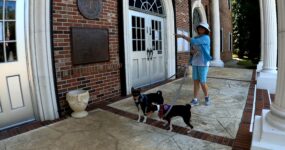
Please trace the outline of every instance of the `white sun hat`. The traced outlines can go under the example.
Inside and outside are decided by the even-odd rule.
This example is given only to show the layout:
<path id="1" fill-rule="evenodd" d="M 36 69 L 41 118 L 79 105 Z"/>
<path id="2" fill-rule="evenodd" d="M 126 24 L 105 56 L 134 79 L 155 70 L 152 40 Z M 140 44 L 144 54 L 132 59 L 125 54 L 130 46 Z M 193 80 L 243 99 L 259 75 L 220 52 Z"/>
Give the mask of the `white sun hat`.
<path id="1" fill-rule="evenodd" d="M 200 24 L 196 26 L 196 29 L 201 26 L 202 27 L 206 29 L 210 32 L 209 26 L 208 23 L 204 22 L 201 22 Z"/>

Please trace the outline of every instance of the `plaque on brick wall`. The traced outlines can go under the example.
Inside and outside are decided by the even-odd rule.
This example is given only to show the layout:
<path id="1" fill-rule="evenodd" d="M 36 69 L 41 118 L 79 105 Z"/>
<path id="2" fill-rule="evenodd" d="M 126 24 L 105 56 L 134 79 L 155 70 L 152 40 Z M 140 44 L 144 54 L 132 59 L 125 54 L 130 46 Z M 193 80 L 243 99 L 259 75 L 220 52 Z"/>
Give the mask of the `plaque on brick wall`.
<path id="1" fill-rule="evenodd" d="M 108 30 L 106 29 L 86 28 L 77 27 L 73 27 L 71 28 L 72 46 L 72 64 L 75 65 L 83 64 L 101 62 L 110 60 L 109 59 L 109 45 Z"/>
<path id="2" fill-rule="evenodd" d="M 81 14 L 88 19 L 98 19 L 102 9 L 102 0 L 77 0 L 78 7 Z"/>

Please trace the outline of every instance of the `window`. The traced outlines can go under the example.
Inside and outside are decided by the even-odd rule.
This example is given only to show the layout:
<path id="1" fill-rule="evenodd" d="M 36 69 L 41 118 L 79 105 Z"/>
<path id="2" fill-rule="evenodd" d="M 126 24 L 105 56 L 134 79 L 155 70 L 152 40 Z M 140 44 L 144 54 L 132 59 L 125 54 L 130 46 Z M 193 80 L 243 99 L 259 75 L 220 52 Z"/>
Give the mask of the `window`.
<path id="1" fill-rule="evenodd" d="M 228 44 L 229 42 L 228 47 L 229 51 L 232 51 L 232 33 L 230 31 L 228 35 L 229 35 L 229 41 Z"/>
<path id="2" fill-rule="evenodd" d="M 199 12 L 198 8 L 195 8 L 193 12 L 193 36 L 197 36 L 198 34 L 196 31 L 196 27 L 198 26 L 202 19 L 201 18 L 200 12 Z"/>
<path id="3" fill-rule="evenodd" d="M 223 29 L 222 27 L 220 30 L 220 44 L 221 52 L 224 52 L 224 45 L 223 47 L 224 42 Z"/>
<path id="4" fill-rule="evenodd" d="M 177 48 L 179 52 L 185 51 L 189 51 L 190 50 L 190 46 L 188 41 L 182 38 L 177 38 Z M 184 30 L 179 30 L 178 28 L 177 33 L 178 34 L 182 34 L 186 36 L 189 36 L 189 32 Z"/>
<path id="5" fill-rule="evenodd" d="M 228 9 L 231 10 L 231 6 L 232 4 L 231 0 L 226 1 L 228 2 Z"/>
<path id="6" fill-rule="evenodd" d="M 209 22 L 208 18 L 211 18 L 208 16 L 209 14 L 208 10 L 209 11 L 208 9 L 208 5 L 205 5 L 205 11 L 207 19 L 207 22 Z"/>
<path id="7" fill-rule="evenodd" d="M 132 40 L 133 44 L 133 51 L 145 51 L 146 49 L 146 45 L 145 38 L 146 40 L 145 31 L 145 19 L 140 17 L 132 16 L 132 36 L 133 42 Z"/>
<path id="8" fill-rule="evenodd" d="M 164 11 L 163 13 L 163 8 L 160 0 L 129 0 L 129 6 L 132 10 L 133 9 L 144 12 L 149 13 L 163 15 Z"/>
<path id="9" fill-rule="evenodd" d="M 16 1 L 14 0 L 0 0 L 0 63 L 8 62 L 17 61 L 17 57 L 16 40 L 16 22 L 15 18 L 16 12 Z"/>
<path id="10" fill-rule="evenodd" d="M 159 53 L 157 54 L 162 54 L 162 25 L 160 21 L 152 20 L 151 19 L 151 24 L 152 40 L 152 48 L 155 52 L 155 50 Z"/>

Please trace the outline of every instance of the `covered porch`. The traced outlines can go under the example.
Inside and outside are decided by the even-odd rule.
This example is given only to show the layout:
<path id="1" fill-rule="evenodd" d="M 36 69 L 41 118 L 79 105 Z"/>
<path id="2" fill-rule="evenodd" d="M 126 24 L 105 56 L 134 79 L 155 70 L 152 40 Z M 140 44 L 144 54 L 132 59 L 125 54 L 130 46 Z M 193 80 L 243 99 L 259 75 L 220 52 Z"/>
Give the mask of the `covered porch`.
<path id="1" fill-rule="evenodd" d="M 90 112 L 89 116 L 83 119 L 79 119 L 67 118 L 55 123 L 47 122 L 36 122 L 32 124 L 13 129 L 0 133 L 0 150 L 19 149 L 103 149 L 105 150 L 122 149 L 126 150 L 131 149 L 198 149 L 249 149 L 250 147 L 252 133 L 250 131 L 252 124 L 251 120 L 253 110 L 255 110 L 255 105 L 253 105 L 256 79 L 255 78 L 256 74 L 255 70 L 245 69 L 219 68 L 211 67 L 208 78 L 209 91 L 212 101 L 210 106 L 205 107 L 202 92 L 200 96 L 201 102 L 199 106 L 192 107 L 192 112 L 191 123 L 195 128 L 188 134 L 182 119 L 178 117 L 173 119 L 174 127 L 173 132 L 169 132 L 158 119 L 155 113 L 145 124 L 136 122 L 137 118 L 136 111 L 132 98 L 128 97 L 107 102 L 95 104 L 89 107 Z M 178 88 L 183 81 L 183 84 L 180 95 L 175 104 L 185 104 L 190 102 L 193 93 L 191 76 L 188 76 L 185 80 L 181 79 L 173 80 L 161 85 L 145 89 L 145 93 L 154 92 L 161 89 L 166 103 L 171 104 Z M 28 131 L 26 130 L 37 128 L 36 130 Z M 25 132 L 21 134 L 18 133 Z"/>

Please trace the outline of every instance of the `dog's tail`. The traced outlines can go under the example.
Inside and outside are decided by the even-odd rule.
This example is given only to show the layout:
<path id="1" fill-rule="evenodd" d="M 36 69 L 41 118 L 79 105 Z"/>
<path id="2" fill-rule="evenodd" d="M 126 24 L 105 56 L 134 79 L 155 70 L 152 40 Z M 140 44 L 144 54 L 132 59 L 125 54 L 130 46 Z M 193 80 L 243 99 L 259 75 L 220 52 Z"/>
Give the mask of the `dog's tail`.
<path id="1" fill-rule="evenodd" d="M 158 90 L 157 93 L 158 95 L 162 96 L 162 91 Z"/>
<path id="2" fill-rule="evenodd" d="M 191 109 L 191 105 L 190 104 L 186 104 L 185 106 L 190 109 Z"/>

